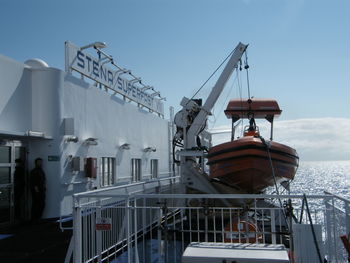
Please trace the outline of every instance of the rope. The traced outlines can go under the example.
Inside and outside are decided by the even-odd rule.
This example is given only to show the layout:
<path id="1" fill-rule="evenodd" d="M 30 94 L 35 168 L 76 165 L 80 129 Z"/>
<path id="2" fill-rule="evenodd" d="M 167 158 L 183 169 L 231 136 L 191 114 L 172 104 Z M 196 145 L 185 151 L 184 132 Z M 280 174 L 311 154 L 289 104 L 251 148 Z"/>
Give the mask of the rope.
<path id="1" fill-rule="evenodd" d="M 239 89 L 239 95 L 241 104 L 241 108 L 243 108 L 243 104 L 242 91 L 242 87 L 238 71 L 237 72 L 237 78 Z M 241 117 L 241 136 L 243 136 L 244 123 L 243 118 L 244 117 L 242 112 Z"/>
<path id="2" fill-rule="evenodd" d="M 273 177 L 274 181 L 275 188 L 277 195 L 279 195 L 279 191 L 277 185 L 277 181 L 275 176 L 275 172 L 274 172 L 272 160 L 271 155 L 269 149 L 269 147 L 265 140 L 262 136 L 259 136 L 259 137 L 263 143 L 266 147 L 269 159 L 269 161 Z"/>
<path id="3" fill-rule="evenodd" d="M 277 184 L 277 182 L 276 178 L 272 161 L 271 155 L 269 149 L 269 147 L 265 140 L 262 136 L 259 136 L 262 142 L 266 147 L 269 159 L 269 161 L 273 177 L 274 181 L 274 183 L 277 195 L 280 196 Z M 288 227 L 289 230 L 290 228 L 284 209 L 282 209 L 283 215 L 286 223 Z M 278 198 L 280 205 L 280 207 L 283 208 L 283 205 L 281 200 L 279 196 Z"/>
<path id="4" fill-rule="evenodd" d="M 233 49 L 230 53 L 221 63 L 214 71 L 209 77 L 200 87 L 191 98 L 190 100 L 192 100 L 200 91 L 207 83 L 215 74 L 227 60 L 235 51 L 236 49 L 237 48 Z"/>
<path id="5" fill-rule="evenodd" d="M 247 49 L 245 52 L 245 65 L 244 67 L 246 71 L 247 84 L 248 92 L 248 99 L 250 99 L 251 98 L 250 93 L 249 77 L 249 73 L 248 71 L 249 67 L 248 62 Z"/>
<path id="6" fill-rule="evenodd" d="M 324 263 L 323 262 L 320 250 L 318 245 L 315 231 L 310 212 L 306 195 L 304 193 L 303 196 L 304 201 L 305 199 L 305 204 L 307 212 L 309 219 L 312 232 L 313 237 L 317 252 L 319 260 L 320 263 Z"/>

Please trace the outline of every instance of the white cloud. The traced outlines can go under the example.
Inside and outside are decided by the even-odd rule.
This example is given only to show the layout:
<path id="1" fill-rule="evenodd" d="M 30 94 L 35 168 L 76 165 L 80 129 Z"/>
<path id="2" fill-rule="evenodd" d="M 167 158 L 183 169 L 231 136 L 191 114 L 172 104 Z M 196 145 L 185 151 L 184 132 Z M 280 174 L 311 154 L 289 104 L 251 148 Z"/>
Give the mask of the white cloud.
<path id="1" fill-rule="evenodd" d="M 302 161 L 313 160 L 350 160 L 350 118 L 312 118 L 308 119 L 301 119 L 285 121 L 275 121 L 274 126 L 274 141 L 285 144 L 296 149 Z M 230 134 L 228 133 L 213 135 L 213 144 L 216 145 L 230 140 Z M 269 124 L 265 123 L 259 124 L 260 130 L 263 137 L 269 138 Z M 215 129 L 222 130 L 230 130 L 230 125 L 226 126 L 222 126 Z M 236 133 L 237 135 L 241 135 L 241 131 L 239 128 Z"/>

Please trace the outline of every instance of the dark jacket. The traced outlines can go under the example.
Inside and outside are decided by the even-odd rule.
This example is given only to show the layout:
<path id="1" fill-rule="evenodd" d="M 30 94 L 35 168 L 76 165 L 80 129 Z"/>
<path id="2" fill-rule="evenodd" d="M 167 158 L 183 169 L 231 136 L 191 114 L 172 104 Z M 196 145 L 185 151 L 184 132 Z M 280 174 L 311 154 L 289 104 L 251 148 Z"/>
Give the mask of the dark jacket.
<path id="1" fill-rule="evenodd" d="M 39 193 L 44 194 L 46 189 L 46 177 L 44 171 L 43 172 L 42 168 L 35 168 L 31 171 L 30 176 L 30 186 L 32 193 Z"/>

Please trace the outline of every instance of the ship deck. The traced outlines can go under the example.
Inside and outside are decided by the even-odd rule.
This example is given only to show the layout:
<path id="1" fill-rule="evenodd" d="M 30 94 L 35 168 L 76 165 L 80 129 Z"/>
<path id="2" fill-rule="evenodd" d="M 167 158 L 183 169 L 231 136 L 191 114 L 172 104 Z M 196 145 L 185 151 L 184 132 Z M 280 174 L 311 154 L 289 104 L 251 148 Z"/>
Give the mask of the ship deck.
<path id="1" fill-rule="evenodd" d="M 61 231 L 56 220 L 42 220 L 34 223 L 32 222 L 26 222 L 9 227 L 0 229 L 0 256 L 1 262 L 31 263 L 44 262 L 60 263 L 64 262 L 67 249 L 72 235 L 72 231 Z"/>

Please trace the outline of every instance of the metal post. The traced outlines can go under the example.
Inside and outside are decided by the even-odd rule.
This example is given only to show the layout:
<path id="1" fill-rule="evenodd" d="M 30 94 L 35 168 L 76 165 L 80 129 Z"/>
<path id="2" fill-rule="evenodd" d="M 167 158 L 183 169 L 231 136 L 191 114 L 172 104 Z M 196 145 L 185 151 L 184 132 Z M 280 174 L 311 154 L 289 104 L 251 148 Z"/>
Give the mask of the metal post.
<path id="1" fill-rule="evenodd" d="M 231 134 L 231 141 L 234 141 L 235 135 L 235 129 L 234 120 L 232 117 L 232 121 Z"/>
<path id="2" fill-rule="evenodd" d="M 345 210 L 345 217 L 346 231 L 347 236 L 350 232 L 350 211 L 349 204 L 346 202 L 344 202 Z"/>
<path id="3" fill-rule="evenodd" d="M 336 221 L 335 208 L 334 197 L 332 197 L 332 209 L 333 225 L 333 238 L 334 248 L 335 262 L 338 263 L 337 242 L 338 237 L 337 237 L 336 233 L 337 235 L 336 228 Z"/>
<path id="4" fill-rule="evenodd" d="M 65 72 L 70 73 L 71 73 L 71 69 L 70 71 L 68 62 L 69 58 L 69 54 L 68 41 L 66 41 L 65 44 Z"/>
<path id="5" fill-rule="evenodd" d="M 175 164 L 173 160 L 173 153 L 174 155 L 173 148 L 173 139 L 175 134 L 174 119 L 174 108 L 171 106 L 169 109 L 169 114 L 170 118 L 169 123 L 169 133 L 170 131 L 169 140 L 169 171 L 170 173 L 173 172 L 173 176 L 175 176 Z M 175 181 L 174 182 L 175 184 Z"/>
<path id="6" fill-rule="evenodd" d="M 270 139 L 272 142 L 273 138 L 273 118 L 271 121 L 271 128 Z"/>
<path id="7" fill-rule="evenodd" d="M 131 244 L 131 239 L 130 234 L 131 236 L 130 226 L 131 228 L 130 219 L 130 209 L 131 209 L 130 205 L 130 201 L 129 196 L 126 201 L 126 209 L 127 214 L 126 214 L 127 232 L 127 247 L 128 259 L 128 263 L 130 263 L 132 262 L 131 257 L 132 256 L 131 249 L 132 249 Z"/>
<path id="8" fill-rule="evenodd" d="M 205 230 L 204 228 L 205 232 L 205 242 L 208 242 L 208 217 L 206 209 L 209 209 L 206 207 L 204 207 L 205 217 Z"/>
<path id="9" fill-rule="evenodd" d="M 138 250 L 137 235 L 138 231 L 137 220 L 137 203 L 135 198 L 133 210 L 134 211 L 133 215 L 134 219 L 134 262 L 137 263 L 139 262 Z"/>
<path id="10" fill-rule="evenodd" d="M 272 244 L 276 244 L 276 234 L 275 223 L 276 225 L 275 220 L 275 210 L 273 208 L 270 210 L 271 216 L 271 232 L 272 240 Z"/>
<path id="11" fill-rule="evenodd" d="M 162 248 L 162 228 L 161 224 L 162 218 L 162 209 L 163 208 L 159 207 L 158 229 L 157 233 L 158 245 L 158 262 L 162 262 L 163 253 Z"/>
<path id="12" fill-rule="evenodd" d="M 147 227 L 146 229 L 147 224 L 146 219 L 146 200 L 144 197 L 142 202 L 143 202 L 141 211 L 142 215 L 142 234 L 143 250 L 142 248 L 143 256 L 143 260 L 146 261 L 146 249 L 147 245 L 146 242 L 145 235 L 147 232 Z M 152 227 L 150 227 L 150 231 L 152 231 Z M 152 240 L 152 238 L 149 239 Z M 150 222 L 152 222 L 151 220 Z M 150 213 L 151 215 L 151 212 Z M 151 241 L 150 242 L 151 244 Z"/>
<path id="13" fill-rule="evenodd" d="M 98 58 L 99 64 L 101 60 L 101 51 L 97 50 Z M 102 84 L 100 83 L 98 83 L 100 89 L 102 89 Z M 107 89 L 106 90 L 107 92 Z"/>
<path id="14" fill-rule="evenodd" d="M 325 205 L 325 209 L 326 231 L 327 236 L 326 245 L 328 251 L 327 255 L 328 254 L 327 260 L 330 262 L 332 262 L 333 255 L 332 252 L 332 239 L 331 228 L 332 230 L 331 223 L 331 216 L 330 212 L 331 208 L 329 202 L 329 198 L 325 197 L 324 200 Z"/>
<path id="15" fill-rule="evenodd" d="M 290 250 L 291 250 L 293 254 L 295 249 L 294 246 L 294 241 L 293 224 L 293 214 L 292 203 L 291 199 L 288 199 L 288 206 L 290 210 L 289 213 L 289 233 L 290 239 L 289 237 Z M 293 263 L 295 263 L 295 261 L 293 257 L 292 256 L 291 261 Z M 272 141 L 272 136 L 271 139 Z"/>
<path id="16" fill-rule="evenodd" d="M 73 230 L 74 246 L 74 250 L 73 254 L 74 258 L 74 263 L 81 263 L 82 261 L 82 233 L 81 226 L 82 228 L 81 219 L 81 209 L 79 200 L 77 197 L 73 196 L 73 202 L 74 206 L 73 211 L 73 223 L 74 227 Z"/>
<path id="17" fill-rule="evenodd" d="M 102 252 L 102 232 L 101 230 L 97 230 L 92 227 L 91 230 L 96 232 L 96 246 L 98 258 L 98 262 L 101 262 Z M 97 218 L 101 218 L 101 200 L 100 198 L 97 202 L 96 215 L 95 224 Z"/>

